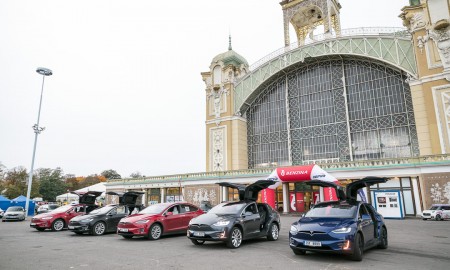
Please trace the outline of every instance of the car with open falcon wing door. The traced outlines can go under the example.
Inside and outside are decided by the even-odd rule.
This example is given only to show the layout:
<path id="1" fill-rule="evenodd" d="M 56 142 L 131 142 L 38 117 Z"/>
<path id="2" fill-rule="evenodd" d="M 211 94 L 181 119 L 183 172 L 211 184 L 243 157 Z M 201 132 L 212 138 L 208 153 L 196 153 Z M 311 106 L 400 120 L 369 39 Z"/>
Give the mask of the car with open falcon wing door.
<path id="1" fill-rule="evenodd" d="M 362 188 L 373 184 L 386 182 L 387 178 L 371 177 L 366 178 L 356 181 L 348 185 L 344 194 L 343 189 L 333 183 L 329 183 L 317 181 L 310 181 L 306 184 L 336 188 L 339 200 L 318 203 L 297 221 L 291 225 L 289 236 L 289 246 L 296 255 L 304 255 L 308 252 L 331 253 L 337 253 L 348 255 L 352 260 L 361 261 L 365 250 L 375 247 L 386 249 L 388 246 L 388 240 L 387 227 L 382 216 L 370 204 L 357 200 L 357 191 Z"/>
<path id="2" fill-rule="evenodd" d="M 53 210 L 52 211 L 34 216 L 31 220 L 30 227 L 34 228 L 39 231 L 43 231 L 47 229 L 50 229 L 54 231 L 60 231 L 67 227 L 71 219 L 78 216 L 84 215 L 99 207 L 95 204 L 96 198 L 102 194 L 102 192 L 92 191 L 88 192 L 82 193 L 71 192 L 79 196 L 79 203 L 74 205 L 68 205 L 62 206 Z"/>
<path id="3" fill-rule="evenodd" d="M 224 202 L 210 209 L 207 213 L 195 218 L 190 221 L 187 236 L 195 245 L 201 245 L 208 241 L 221 241 L 226 243 L 227 247 L 232 248 L 237 248 L 241 246 L 243 240 L 265 237 L 269 240 L 273 241 L 278 240 L 280 227 L 280 216 L 272 207 L 265 203 L 257 203 L 258 193 L 262 190 L 274 184 L 273 180 L 260 180 L 247 186 L 239 184 L 227 183 L 229 182 L 217 183 L 221 186 L 229 187 L 237 189 L 240 201 L 234 202 Z"/>
<path id="4" fill-rule="evenodd" d="M 136 206 L 139 197 L 142 196 L 143 192 L 130 191 L 128 192 L 107 192 L 107 194 L 117 196 L 119 197 L 119 204 L 110 204 L 95 210 L 86 215 L 73 218 L 70 222 L 68 228 L 71 231 L 78 234 L 88 233 L 92 235 L 102 235 L 108 232 L 116 232 L 120 220 L 130 214 Z"/>

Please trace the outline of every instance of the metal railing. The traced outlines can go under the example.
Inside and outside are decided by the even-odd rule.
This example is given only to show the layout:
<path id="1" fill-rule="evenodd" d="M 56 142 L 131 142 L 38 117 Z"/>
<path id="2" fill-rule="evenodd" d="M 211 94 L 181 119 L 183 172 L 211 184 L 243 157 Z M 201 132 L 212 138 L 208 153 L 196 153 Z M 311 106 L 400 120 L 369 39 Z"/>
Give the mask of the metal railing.
<path id="1" fill-rule="evenodd" d="M 450 165 L 450 154 L 444 154 L 442 155 L 434 155 L 414 157 L 404 158 L 398 158 L 374 160 L 369 160 L 329 163 L 317 163 L 323 170 L 336 171 L 362 169 L 372 168 L 377 169 L 388 167 L 416 167 L 423 166 Z M 180 181 L 178 182 L 201 180 L 224 178 L 262 176 L 260 177 L 268 176 L 276 167 L 274 166 L 270 166 L 264 168 L 248 169 L 213 172 L 204 172 L 180 174 L 173 175 L 153 176 L 140 178 L 118 179 L 112 179 L 107 181 L 107 185 L 115 185 L 137 183 L 167 182 Z"/>
<path id="2" fill-rule="evenodd" d="M 343 37 L 354 36 L 392 36 L 397 37 L 410 38 L 410 34 L 405 28 L 397 27 L 361 27 L 359 28 L 353 28 L 341 30 L 341 34 L 337 37 L 335 33 L 331 34 L 324 34 L 314 35 L 312 39 L 306 39 L 304 44 L 299 47 L 298 42 L 292 42 L 289 46 L 283 47 L 274 51 L 260 59 L 254 63 L 250 67 L 251 72 L 272 59 L 297 48 L 302 46 L 309 45 L 314 43 L 323 41 L 329 39 L 335 39 Z"/>

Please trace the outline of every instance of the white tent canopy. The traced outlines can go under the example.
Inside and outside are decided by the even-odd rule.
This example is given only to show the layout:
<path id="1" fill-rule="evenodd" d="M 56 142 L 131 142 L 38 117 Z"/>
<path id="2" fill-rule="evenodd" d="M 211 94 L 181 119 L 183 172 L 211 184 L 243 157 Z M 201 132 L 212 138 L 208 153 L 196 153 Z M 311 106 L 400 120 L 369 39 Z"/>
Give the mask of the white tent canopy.
<path id="1" fill-rule="evenodd" d="M 102 192 L 102 195 L 97 199 L 101 199 L 105 197 L 106 187 L 104 183 L 98 183 L 81 189 L 75 190 L 75 192 L 80 193 L 82 193 L 90 191 L 95 191 Z M 67 193 L 59 195 L 56 197 L 56 201 L 60 202 L 64 202 L 65 201 L 69 203 L 78 201 L 79 199 L 78 195 L 71 193 Z"/>
<path id="2" fill-rule="evenodd" d="M 79 189 L 74 192 L 84 192 L 93 191 L 106 192 L 106 187 L 104 183 L 102 182 L 80 189 Z"/>
<path id="3" fill-rule="evenodd" d="M 59 195 L 56 197 L 56 201 L 60 202 L 67 201 L 67 202 L 78 201 L 79 198 L 78 195 L 71 193 L 66 193 L 64 194 Z"/>

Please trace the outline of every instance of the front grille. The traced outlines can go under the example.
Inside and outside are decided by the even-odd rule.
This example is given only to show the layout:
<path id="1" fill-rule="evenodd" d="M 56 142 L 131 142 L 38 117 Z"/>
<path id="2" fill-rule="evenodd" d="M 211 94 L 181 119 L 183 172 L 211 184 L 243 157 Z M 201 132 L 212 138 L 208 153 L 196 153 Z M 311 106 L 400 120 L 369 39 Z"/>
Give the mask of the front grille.
<path id="1" fill-rule="evenodd" d="M 202 224 L 191 224 L 189 227 L 190 230 L 201 231 L 216 231 L 208 225 Z"/>
<path id="2" fill-rule="evenodd" d="M 311 236 L 313 235 L 322 234 L 326 234 L 325 232 L 319 231 L 300 231 L 299 233 L 311 235 Z"/>
<path id="3" fill-rule="evenodd" d="M 132 224 L 130 222 L 119 222 L 119 224 L 123 225 Z"/>
<path id="4" fill-rule="evenodd" d="M 82 225 L 78 222 L 74 221 L 70 221 L 70 225 L 73 226 L 80 226 Z"/>
<path id="5" fill-rule="evenodd" d="M 431 214 L 429 213 L 423 213 L 423 216 L 431 216 Z"/>

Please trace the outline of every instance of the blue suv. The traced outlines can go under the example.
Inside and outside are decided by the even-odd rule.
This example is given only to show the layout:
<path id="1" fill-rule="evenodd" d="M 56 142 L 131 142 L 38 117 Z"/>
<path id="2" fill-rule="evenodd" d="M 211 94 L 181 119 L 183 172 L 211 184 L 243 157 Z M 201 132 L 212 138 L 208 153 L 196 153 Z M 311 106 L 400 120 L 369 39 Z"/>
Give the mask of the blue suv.
<path id="1" fill-rule="evenodd" d="M 316 181 L 309 181 L 308 185 L 315 185 L 325 187 L 331 187 L 336 189 L 339 201 L 335 201 L 323 202 L 316 205 L 296 222 L 291 225 L 289 236 L 289 241 L 290 247 L 296 255 L 304 255 L 307 251 L 329 253 L 337 253 L 349 255 L 352 260 L 361 261 L 363 256 L 363 251 L 375 247 L 386 249 L 388 246 L 388 239 L 387 228 L 383 217 L 369 204 L 357 200 L 357 192 L 360 188 L 378 183 L 383 183 L 387 181 L 387 178 L 371 177 L 367 177 L 363 179 L 352 183 L 347 186 L 345 194 L 343 188 L 332 183 Z"/>

